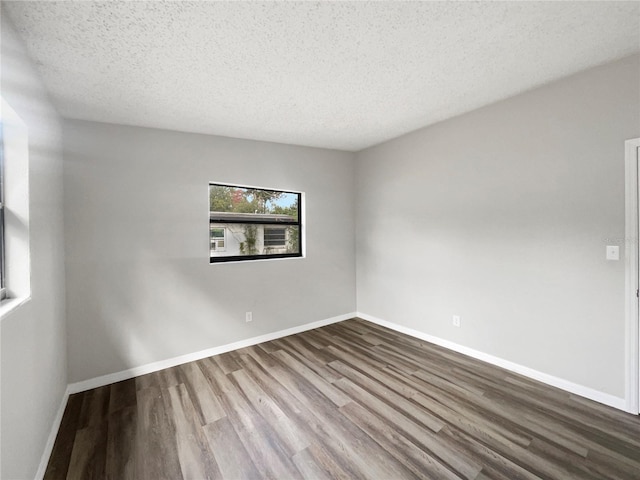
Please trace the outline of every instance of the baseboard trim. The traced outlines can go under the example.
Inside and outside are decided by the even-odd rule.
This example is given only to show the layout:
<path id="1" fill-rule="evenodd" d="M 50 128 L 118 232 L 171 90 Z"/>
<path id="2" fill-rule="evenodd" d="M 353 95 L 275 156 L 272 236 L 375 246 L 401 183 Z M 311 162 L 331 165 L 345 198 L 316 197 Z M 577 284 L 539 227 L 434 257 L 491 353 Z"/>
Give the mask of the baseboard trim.
<path id="1" fill-rule="evenodd" d="M 64 394 L 53 422 L 51 428 L 41 459 L 35 478 L 37 480 L 43 479 L 46 472 L 46 469 L 50 458 L 61 423 L 70 393 L 69 387 L 67 387 Z"/>
<path id="2" fill-rule="evenodd" d="M 349 313 L 258 336 L 229 344 L 211 348 L 188 354 L 109 374 L 83 381 L 69 384 L 66 389 L 55 417 L 41 459 L 35 478 L 39 480 L 43 478 L 52 452 L 69 396 L 73 394 L 157 371 L 193 361 L 284 337 L 350 319 L 357 316 L 356 312 Z"/>
<path id="3" fill-rule="evenodd" d="M 258 336 L 232 343 L 152 363 L 117 372 L 70 384 L 68 389 L 70 394 L 77 393 L 143 375 L 197 360 L 258 344 L 321 327 L 353 318 L 357 315 L 356 312 L 349 313 L 313 322 L 279 331 Z"/>
<path id="4" fill-rule="evenodd" d="M 186 363 L 299 333 L 357 317 L 393 330 L 437 345 L 522 375 L 549 385 L 623 411 L 627 411 L 627 403 L 624 399 L 577 384 L 465 346 L 378 318 L 362 312 L 353 312 L 274 332 L 180 356 L 71 384 L 67 387 L 52 425 L 35 478 L 38 480 L 44 477 L 49 460 L 68 400 L 70 395 L 84 391 Z"/>
<path id="5" fill-rule="evenodd" d="M 581 385 L 530 368 L 459 344 L 381 319 L 358 311 L 357 316 L 363 319 L 401 333 L 441 346 L 448 349 L 488 363 L 494 365 L 577 395 L 629 413 L 634 413 L 627 410 L 627 403 L 625 399 L 621 398 Z"/>

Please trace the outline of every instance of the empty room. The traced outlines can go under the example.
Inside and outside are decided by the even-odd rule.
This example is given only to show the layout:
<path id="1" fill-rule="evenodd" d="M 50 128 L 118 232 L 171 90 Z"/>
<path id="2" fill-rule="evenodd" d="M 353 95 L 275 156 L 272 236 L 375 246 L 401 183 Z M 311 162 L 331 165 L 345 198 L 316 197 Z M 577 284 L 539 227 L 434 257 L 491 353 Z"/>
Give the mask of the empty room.
<path id="1" fill-rule="evenodd" d="M 352 1 L 1 1 L 0 97 L 0 476 L 1 480 L 107 479 L 114 480 L 295 479 L 640 480 L 640 332 L 639 325 L 640 1 Z"/>

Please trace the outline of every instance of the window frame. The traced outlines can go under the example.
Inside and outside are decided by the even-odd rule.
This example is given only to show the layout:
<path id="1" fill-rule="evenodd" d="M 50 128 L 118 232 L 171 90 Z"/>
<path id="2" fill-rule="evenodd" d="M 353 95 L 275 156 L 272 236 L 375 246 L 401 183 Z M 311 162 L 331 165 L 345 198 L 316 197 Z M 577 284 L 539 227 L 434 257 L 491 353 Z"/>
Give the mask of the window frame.
<path id="1" fill-rule="evenodd" d="M 4 183 L 4 158 L 5 154 L 4 131 L 4 124 L 0 119 L 0 301 L 1 301 L 7 298 L 7 294 L 5 272 L 5 223 L 4 219 L 5 215 L 5 205 L 4 196 L 5 192 Z"/>
<path id="2" fill-rule="evenodd" d="M 242 255 L 210 256 L 210 264 L 264 260 L 294 258 L 300 258 L 304 257 L 303 228 L 303 193 L 296 191 L 278 189 L 217 182 L 209 182 L 209 196 L 211 186 L 217 186 L 273 192 L 295 195 L 297 197 L 298 213 L 296 221 L 291 221 L 280 219 L 269 219 L 267 214 L 250 214 L 251 218 L 236 219 L 215 217 L 216 212 L 212 212 L 209 207 L 209 229 L 214 224 L 226 229 L 222 224 L 243 225 L 261 225 L 265 228 L 272 227 L 297 227 L 297 232 L 298 252 L 290 253 Z M 260 218 L 259 215 L 265 215 L 265 218 Z M 225 238 L 225 250 L 227 245 Z"/>
<path id="3" fill-rule="evenodd" d="M 29 132 L 27 126 L 16 112 L 0 94 L 0 124 L 2 131 L 2 141 L 0 145 L 2 152 L 2 185 L 3 225 L 4 255 L 2 265 L 4 269 L 4 299 L 0 301 L 0 321 L 12 312 L 28 302 L 31 298 L 30 202 L 29 186 L 30 146 Z"/>

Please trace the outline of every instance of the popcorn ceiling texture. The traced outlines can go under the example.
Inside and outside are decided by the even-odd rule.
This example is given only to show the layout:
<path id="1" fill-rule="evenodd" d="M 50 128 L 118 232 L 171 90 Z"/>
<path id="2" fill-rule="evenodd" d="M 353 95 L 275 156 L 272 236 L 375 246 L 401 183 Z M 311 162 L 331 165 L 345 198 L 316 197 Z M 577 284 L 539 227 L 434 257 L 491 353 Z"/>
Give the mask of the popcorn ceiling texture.
<path id="1" fill-rule="evenodd" d="M 65 2 L 3 2 L 34 59 L 57 108 L 64 117 L 356 151 L 593 66 L 640 51 L 640 2 L 171 2 L 69 1 Z"/>

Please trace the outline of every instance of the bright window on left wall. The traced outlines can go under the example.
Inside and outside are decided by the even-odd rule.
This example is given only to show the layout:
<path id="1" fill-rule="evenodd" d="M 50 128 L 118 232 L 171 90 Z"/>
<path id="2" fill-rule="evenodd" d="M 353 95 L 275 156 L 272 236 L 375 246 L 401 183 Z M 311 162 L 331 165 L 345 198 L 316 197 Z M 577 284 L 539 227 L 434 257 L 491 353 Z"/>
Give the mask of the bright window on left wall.
<path id="1" fill-rule="evenodd" d="M 5 274 L 5 237 L 4 218 L 5 214 L 4 199 L 4 145 L 2 124 L 0 121 L 0 301 L 6 299 Z"/>
<path id="2" fill-rule="evenodd" d="M 209 227 L 210 263 L 299 257 L 303 257 L 302 224 L 301 220 L 302 204 L 302 193 L 298 192 L 215 183 L 209 183 Z"/>
<path id="3" fill-rule="evenodd" d="M 26 125 L 6 101 L 0 97 L 0 217 L 0 270 L 2 274 L 2 300 L 0 304 L 0 318 L 27 301 L 31 294 L 29 216 L 29 139 Z"/>

